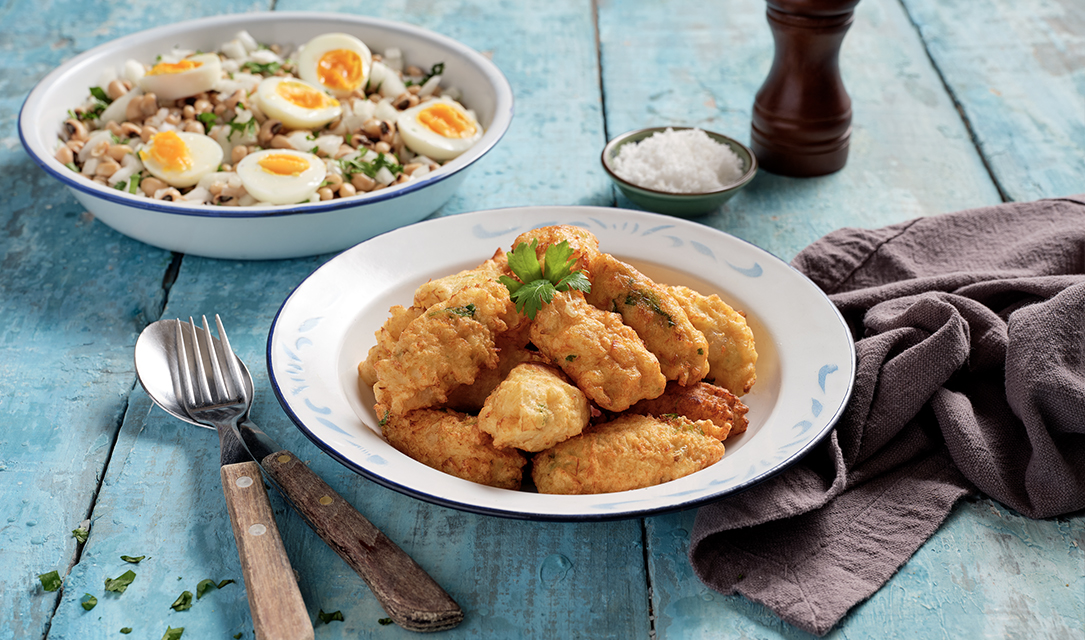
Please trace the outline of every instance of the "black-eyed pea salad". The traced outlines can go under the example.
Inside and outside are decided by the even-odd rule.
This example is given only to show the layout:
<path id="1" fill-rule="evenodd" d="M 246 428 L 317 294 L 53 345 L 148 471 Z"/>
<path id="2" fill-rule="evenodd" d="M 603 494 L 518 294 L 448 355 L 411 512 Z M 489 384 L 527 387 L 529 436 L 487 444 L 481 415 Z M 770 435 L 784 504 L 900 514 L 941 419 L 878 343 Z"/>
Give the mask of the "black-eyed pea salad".
<path id="1" fill-rule="evenodd" d="M 211 53 L 173 49 L 152 62 L 129 60 L 119 69 L 107 70 L 85 103 L 71 110 L 60 131 L 56 159 L 87 179 L 138 196 L 193 205 L 229 206 L 286 205 L 360 196 L 423 177 L 471 148 L 485 133 L 474 113 L 459 102 L 460 93 L 455 87 L 442 87 L 443 62 L 426 69 L 406 64 L 403 52 L 393 47 L 375 55 L 360 39 L 342 32 L 318 35 L 294 52 L 274 43 L 262 45 L 244 30 Z"/>

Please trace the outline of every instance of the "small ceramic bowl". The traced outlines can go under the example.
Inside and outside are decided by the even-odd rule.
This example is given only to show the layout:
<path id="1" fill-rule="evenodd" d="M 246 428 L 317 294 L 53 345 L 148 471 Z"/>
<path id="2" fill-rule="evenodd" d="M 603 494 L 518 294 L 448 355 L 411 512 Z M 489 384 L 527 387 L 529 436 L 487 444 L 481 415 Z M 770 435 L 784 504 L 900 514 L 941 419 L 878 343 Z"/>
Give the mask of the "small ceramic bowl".
<path id="1" fill-rule="evenodd" d="M 627 181 L 616 174 L 611 164 L 623 145 L 637 142 L 670 128 L 675 131 L 689 130 L 694 127 L 653 127 L 627 132 L 611 140 L 605 147 L 601 156 L 603 167 L 624 195 L 635 204 L 649 211 L 675 216 L 686 217 L 701 215 L 714 211 L 733 197 L 754 178 L 758 167 L 756 157 L 748 147 L 730 137 L 702 129 L 711 138 L 717 142 L 728 146 L 741 160 L 743 173 L 739 180 L 718 190 L 699 193 L 674 193 L 642 187 Z"/>
<path id="2" fill-rule="evenodd" d="M 362 16 L 328 13 L 274 12 L 217 16 L 163 26 L 125 36 L 92 49 L 68 61 L 42 79 L 25 100 L 19 119 L 19 135 L 31 158 L 73 193 L 76 199 L 101 222 L 130 237 L 168 250 L 216 258 L 241 259 L 281 259 L 338 251 L 395 228 L 423 220 L 448 200 L 468 173 L 468 169 L 490 151 L 508 129 L 513 113 L 513 95 L 507 79 L 489 59 L 456 40 L 412 25 Z M 239 207 L 194 206 L 132 195 L 101 185 L 73 173 L 54 157 L 66 111 L 82 103 L 103 71 L 123 65 L 128 58 L 147 62 L 174 46 L 207 51 L 214 50 L 245 29 L 260 43 L 277 43 L 294 49 L 318 34 L 344 31 L 366 42 L 375 53 L 397 46 L 407 62 L 425 68 L 441 61 L 446 65 L 441 86 L 459 88 L 465 106 L 475 111 L 486 132 L 472 148 L 422 178 L 360 196 L 291 205 Z"/>

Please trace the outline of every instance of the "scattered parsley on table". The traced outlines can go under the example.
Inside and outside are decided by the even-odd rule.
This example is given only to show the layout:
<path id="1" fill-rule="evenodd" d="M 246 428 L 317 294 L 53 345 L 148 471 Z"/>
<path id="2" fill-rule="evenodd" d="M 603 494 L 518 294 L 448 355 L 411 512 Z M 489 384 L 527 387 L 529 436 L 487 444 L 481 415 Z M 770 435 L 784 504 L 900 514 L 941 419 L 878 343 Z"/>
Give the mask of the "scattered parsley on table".
<path id="1" fill-rule="evenodd" d="M 96 597 L 89 593 L 85 593 L 85 594 L 81 600 L 81 605 L 86 611 L 90 611 L 92 609 L 97 605 L 98 601 Z"/>
<path id="2" fill-rule="evenodd" d="M 56 570 L 44 574 L 40 574 L 38 577 L 42 585 L 44 591 L 49 592 L 55 592 L 62 586 L 62 580 Z"/>
<path id="3" fill-rule="evenodd" d="M 108 578 L 105 579 L 105 590 L 122 594 L 137 576 L 133 571 L 129 570 L 114 579 Z"/>

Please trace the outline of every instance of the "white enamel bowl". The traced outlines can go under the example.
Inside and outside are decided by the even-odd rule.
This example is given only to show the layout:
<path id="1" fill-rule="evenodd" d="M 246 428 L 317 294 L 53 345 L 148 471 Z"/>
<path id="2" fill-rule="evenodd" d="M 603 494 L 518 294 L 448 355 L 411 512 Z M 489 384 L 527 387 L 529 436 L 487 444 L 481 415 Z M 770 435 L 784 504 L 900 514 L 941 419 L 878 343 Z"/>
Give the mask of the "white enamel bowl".
<path id="1" fill-rule="evenodd" d="M 489 59 L 455 40 L 408 24 L 355 15 L 302 12 L 273 12 L 227 15 L 184 22 L 135 33 L 94 48 L 70 60 L 46 76 L 28 95 L 19 117 L 19 135 L 29 154 L 44 170 L 67 186 L 82 205 L 102 222 L 124 234 L 155 246 L 188 254 L 231 259 L 281 259 L 338 251 L 377 235 L 426 218 L 448 200 L 466 176 L 467 170 L 496 144 L 508 129 L 513 113 L 513 96 L 507 79 Z M 198 50 L 215 50 L 244 28 L 260 42 L 299 46 L 318 34 L 341 31 L 356 35 L 376 53 L 393 46 L 402 49 L 406 62 L 426 68 L 443 61 L 445 70 L 442 86 L 460 88 L 464 105 L 475 111 L 486 133 L 471 149 L 424 178 L 360 197 L 288 206 L 234 207 L 196 207 L 138 197 L 94 183 L 73 173 L 54 158 L 58 134 L 68 110 L 83 103 L 105 69 L 118 67 L 129 59 L 151 61 L 174 46 Z"/>

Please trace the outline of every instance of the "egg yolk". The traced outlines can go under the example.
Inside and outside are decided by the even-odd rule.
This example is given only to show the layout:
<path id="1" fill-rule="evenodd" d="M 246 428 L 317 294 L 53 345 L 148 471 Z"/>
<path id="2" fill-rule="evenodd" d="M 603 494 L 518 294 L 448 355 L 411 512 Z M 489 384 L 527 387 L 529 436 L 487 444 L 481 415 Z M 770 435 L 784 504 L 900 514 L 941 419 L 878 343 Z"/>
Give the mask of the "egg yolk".
<path id="1" fill-rule="evenodd" d="M 418 115 L 418 121 L 431 131 L 446 138 L 466 138 L 476 134 L 476 127 L 463 113 L 445 103 L 440 103 L 422 110 Z"/>
<path id="2" fill-rule="evenodd" d="M 265 171 L 272 174 L 282 176 L 298 176 L 310 167 L 310 163 L 306 159 L 290 154 L 269 154 L 258 161 L 258 165 Z"/>
<path id="3" fill-rule="evenodd" d="M 307 109 L 316 109 L 340 104 L 335 99 L 307 85 L 297 82 L 284 81 L 279 83 L 275 90 L 278 95 L 292 104 Z"/>
<path id="4" fill-rule="evenodd" d="M 177 133 L 173 131 L 164 131 L 154 135 L 149 146 L 140 152 L 141 157 L 145 159 L 149 157 L 161 165 L 164 170 L 171 171 L 183 171 L 192 168 L 192 159 L 187 146 Z"/>
<path id="5" fill-rule="evenodd" d="M 362 58 L 354 51 L 347 49 L 338 49 L 328 51 L 321 56 L 317 64 L 317 75 L 320 82 L 323 86 L 336 90 L 353 90 L 361 85 L 363 78 L 363 65 Z"/>
<path id="6" fill-rule="evenodd" d="M 147 73 L 148 76 L 161 75 L 167 75 L 180 73 L 203 66 L 201 62 L 194 61 L 186 59 L 175 63 L 160 63 L 153 66 Z"/>

